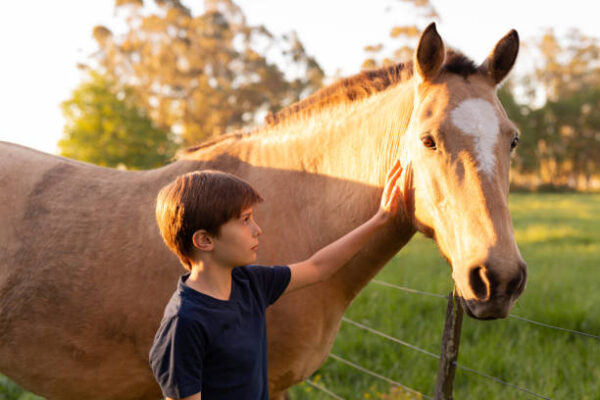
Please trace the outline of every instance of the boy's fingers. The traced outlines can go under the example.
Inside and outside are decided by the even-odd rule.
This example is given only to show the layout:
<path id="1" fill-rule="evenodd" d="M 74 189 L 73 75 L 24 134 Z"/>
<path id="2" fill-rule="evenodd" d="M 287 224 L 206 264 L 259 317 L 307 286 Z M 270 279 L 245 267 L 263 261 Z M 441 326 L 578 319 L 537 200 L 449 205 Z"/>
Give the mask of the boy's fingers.
<path id="1" fill-rule="evenodd" d="M 396 181 L 400 178 L 401 174 L 402 176 L 403 168 L 402 169 L 401 165 L 395 173 L 393 179 L 394 177 L 394 181 Z"/>
<path id="2" fill-rule="evenodd" d="M 396 170 L 396 169 L 398 166 L 398 160 L 396 160 L 396 161 L 388 171 L 385 178 L 387 180 L 389 180 L 392 176 Z"/>
<path id="3" fill-rule="evenodd" d="M 401 193 L 401 189 L 399 185 L 395 185 L 394 188 L 393 195 L 392 197 L 396 199 L 400 197 Z"/>
<path id="4" fill-rule="evenodd" d="M 390 198 L 396 195 L 398 194 L 396 193 L 401 193 L 401 189 L 396 180 L 392 181 L 390 181 L 390 186 L 389 184 L 388 190 L 389 196 Z"/>
<path id="5" fill-rule="evenodd" d="M 387 180 L 388 180 L 393 176 L 400 166 L 400 161 L 398 158 L 392 167 L 388 172 L 387 176 Z"/>
<path id="6" fill-rule="evenodd" d="M 386 207 L 389 212 L 394 213 L 395 213 L 398 207 L 397 203 L 400 196 L 400 189 L 397 185 L 393 187 L 391 194 L 387 202 Z"/>
<path id="7" fill-rule="evenodd" d="M 400 169 L 394 172 L 394 174 L 388 178 L 384 188 L 384 193 L 386 193 L 390 194 L 393 188 L 393 187 L 397 186 L 398 179 L 400 178 L 401 174 L 401 169 Z"/>
<path id="8" fill-rule="evenodd" d="M 397 183 L 401 176 L 403 171 L 403 167 L 399 167 L 394 173 L 391 177 L 389 181 L 391 185 L 397 185 Z"/>
<path id="9" fill-rule="evenodd" d="M 384 196 L 388 201 L 391 197 L 395 196 L 395 191 L 397 190 L 401 193 L 401 189 L 398 185 L 398 181 L 402 173 L 403 168 L 399 167 L 400 168 L 396 169 L 390 177 L 388 177 L 384 191 Z"/>
<path id="10" fill-rule="evenodd" d="M 387 175 L 386 182 L 383 193 L 382 198 L 382 206 L 390 212 L 394 213 L 397 208 L 397 203 L 398 199 L 402 192 L 402 190 L 398 184 L 398 180 L 402 174 L 403 170 L 399 159 L 397 159 L 393 166 L 389 171 Z"/>

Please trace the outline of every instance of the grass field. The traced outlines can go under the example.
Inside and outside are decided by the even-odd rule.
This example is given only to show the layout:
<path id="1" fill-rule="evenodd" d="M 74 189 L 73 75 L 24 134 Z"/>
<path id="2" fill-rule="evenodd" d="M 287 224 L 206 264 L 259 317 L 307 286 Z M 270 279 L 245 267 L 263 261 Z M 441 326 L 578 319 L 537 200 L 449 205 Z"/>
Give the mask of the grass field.
<path id="1" fill-rule="evenodd" d="M 552 325 L 600 335 L 600 195 L 562 194 L 511 194 L 510 203 L 518 244 L 529 266 L 529 277 L 527 289 L 513 310 L 513 314 Z M 458 363 L 553 399 L 600 399 L 600 341 L 533 325 L 513 318 L 494 321 L 479 321 L 465 317 Z M 439 355 L 446 303 L 443 299 L 407 293 L 370 283 L 346 312 L 346 317 Z M 438 360 L 392 342 L 347 323 L 343 323 L 332 351 L 335 354 L 428 395 L 433 395 Z M 446 295 L 452 288 L 450 270 L 431 241 L 418 235 L 391 262 L 375 279 L 398 285 Z M 312 379 L 345 399 L 394 399 L 415 398 L 396 394 L 390 385 L 330 358 Z M 531 395 L 459 369 L 456 375 L 454 395 L 455 399 L 536 399 Z M 293 400 L 316 399 L 332 399 L 327 395 L 303 383 L 292 390 Z"/>
<path id="2" fill-rule="evenodd" d="M 511 194 L 510 203 L 518 244 L 529 266 L 529 277 L 527 289 L 513 310 L 513 314 L 557 326 L 600 335 L 600 195 L 562 194 Z M 512 318 L 496 321 L 477 321 L 465 317 L 458 363 L 553 399 L 600 399 L 600 341 L 534 325 Z M 371 283 L 361 293 L 345 314 L 349 318 L 434 353 L 439 354 L 446 303 L 443 299 L 407 293 Z M 333 348 L 333 353 L 428 395 L 433 393 L 438 360 L 389 341 L 344 322 Z M 431 241 L 418 236 L 378 275 L 377 279 L 402 286 L 446 295 L 452 288 L 450 270 Z M 345 399 L 398 399 L 417 398 L 404 396 L 387 383 L 357 371 L 330 358 L 311 378 Z M 535 399 L 531 395 L 459 369 L 456 376 L 454 395 L 455 399 Z M 304 383 L 292 389 L 292 400 L 332 398 Z M 0 378 L 0 400 L 31 399 L 12 384 Z"/>

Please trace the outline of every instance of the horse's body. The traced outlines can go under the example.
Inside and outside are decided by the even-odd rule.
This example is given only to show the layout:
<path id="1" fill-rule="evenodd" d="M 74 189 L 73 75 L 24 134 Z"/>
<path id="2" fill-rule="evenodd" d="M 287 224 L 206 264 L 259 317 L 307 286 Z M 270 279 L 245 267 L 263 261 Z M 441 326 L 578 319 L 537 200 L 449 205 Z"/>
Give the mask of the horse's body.
<path id="1" fill-rule="evenodd" d="M 433 189 L 420 189 L 426 176 L 417 169 L 422 160 L 407 135 L 424 115 L 447 115 L 458 100 L 483 96 L 496 107 L 494 77 L 485 82 L 481 72 L 460 75 L 439 71 L 435 83 L 428 62 L 417 54 L 414 77 L 411 66 L 390 68 L 349 80 L 272 118 L 272 125 L 252 134 L 230 135 L 190 151 L 178 161 L 160 169 L 143 172 L 129 172 L 106 169 L 45 154 L 16 145 L 0 142 L 0 370 L 24 387 L 49 398 L 124 399 L 154 399 L 161 395 L 148 366 L 148 352 L 166 303 L 182 271 L 177 260 L 163 244 L 154 220 L 154 200 L 159 189 L 179 174 L 200 169 L 218 169 L 239 175 L 253 184 L 267 201 L 256 209 L 256 219 L 263 229 L 259 262 L 264 264 L 289 263 L 301 260 L 358 225 L 376 211 L 387 170 L 399 156 L 408 167 L 405 182 L 407 212 L 377 234 L 357 256 L 328 281 L 281 298 L 268 312 L 269 378 L 273 399 L 315 371 L 324 361 L 332 345 L 344 311 L 355 296 L 418 229 L 436 237 L 442 251 L 454 267 L 454 277 L 470 314 L 482 318 L 505 316 L 524 286 L 522 267 L 505 207 L 508 162 L 498 149 L 495 177 L 484 183 L 476 163 L 462 165 L 461 191 L 456 202 L 444 198 L 442 212 L 427 213 L 427 194 L 443 184 L 434 182 Z M 470 245 L 458 243 L 458 229 L 469 229 L 469 224 L 456 214 L 453 233 L 437 220 L 465 197 L 482 201 L 475 209 L 477 231 Z M 417 106 L 427 101 L 427 90 L 434 89 L 440 90 L 436 109 L 422 110 Z M 427 29 L 418 48 L 425 51 L 438 37 L 435 29 Z M 485 193 L 490 190 L 505 197 L 489 201 Z M 465 144 L 463 150 L 473 155 L 477 146 Z M 506 116 L 495 110 L 501 126 Z M 501 252 L 505 256 L 501 262 L 491 262 Z M 463 272 L 462 265 L 479 266 Z"/>

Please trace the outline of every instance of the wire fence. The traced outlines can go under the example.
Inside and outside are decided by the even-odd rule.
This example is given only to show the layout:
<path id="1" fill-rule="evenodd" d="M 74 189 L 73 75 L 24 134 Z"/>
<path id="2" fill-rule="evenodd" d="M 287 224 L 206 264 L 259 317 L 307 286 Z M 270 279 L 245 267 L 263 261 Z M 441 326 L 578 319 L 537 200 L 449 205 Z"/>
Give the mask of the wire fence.
<path id="1" fill-rule="evenodd" d="M 312 387 L 325 393 L 334 399 L 343 400 L 345 399 L 337 395 L 333 392 L 321 385 L 309 379 L 305 381 L 308 385 Z"/>
<path id="2" fill-rule="evenodd" d="M 440 355 L 429 352 L 414 345 L 405 342 L 381 332 L 367 326 L 351 320 L 345 317 L 341 318 L 345 322 L 382 337 L 427 355 L 435 358 L 439 360 Z M 454 363 L 458 368 L 476 374 L 494 381 L 495 382 L 505 385 L 524 392 L 538 398 L 545 399 L 549 399 L 549 398 L 525 388 L 512 384 L 494 376 L 481 372 L 458 363 Z"/>
<path id="3" fill-rule="evenodd" d="M 419 392 L 418 391 L 380 374 L 370 370 L 357 364 L 347 360 L 333 353 L 330 353 L 329 357 L 340 362 L 360 371 L 367 374 L 377 378 L 385 381 L 394 386 L 400 387 L 406 391 L 419 395 L 424 398 L 429 399 L 434 399 L 431 397 L 426 395 Z"/>
<path id="4" fill-rule="evenodd" d="M 518 316 L 514 314 L 510 314 L 509 318 L 515 319 L 530 323 L 536 325 L 552 329 L 559 331 L 565 332 L 595 339 L 600 341 L 600 336 L 592 334 L 571 329 L 564 328 L 555 326 L 549 324 Z M 448 299 L 448 295 L 444 295 L 417 290 L 405 287 L 374 279 L 370 282 L 380 285 L 392 288 L 409 293 L 418 294 L 439 298 Z"/>
<path id="5" fill-rule="evenodd" d="M 390 378 L 343 358 L 339 355 L 330 352 L 329 358 L 351 367 L 361 372 L 379 379 L 388 383 L 393 386 L 401 388 L 406 391 L 416 394 L 426 399 L 433 399 L 433 397 L 422 393 Z M 440 355 L 428 351 L 417 346 L 361 323 L 350 319 L 344 316 L 341 320 L 345 323 L 383 338 L 390 341 L 439 360 Z M 542 399 L 551 400 L 550 397 L 537 393 L 532 390 L 514 384 L 497 377 L 474 369 L 455 362 L 452 363 L 457 367 L 462 370 L 476 375 L 502 385 L 522 392 L 532 397 Z M 556 326 L 511 314 L 509 317 L 524 322 L 565 333 L 576 335 L 596 340 L 600 340 L 600 336 L 593 334 Z M 378 285 L 383 286 L 410 293 L 439 298 L 448 300 L 448 295 L 437 294 L 401 286 L 378 280 L 372 280 L 371 282 Z M 316 389 L 320 390 L 335 399 L 341 399 L 343 398 L 323 386 L 319 385 L 312 381 L 307 380 L 305 382 Z"/>

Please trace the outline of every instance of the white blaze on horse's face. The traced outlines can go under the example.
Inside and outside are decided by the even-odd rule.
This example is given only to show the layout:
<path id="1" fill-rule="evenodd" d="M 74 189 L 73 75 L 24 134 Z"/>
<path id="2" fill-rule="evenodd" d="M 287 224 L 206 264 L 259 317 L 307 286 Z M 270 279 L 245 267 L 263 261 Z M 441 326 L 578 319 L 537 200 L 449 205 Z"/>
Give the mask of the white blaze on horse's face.
<path id="1" fill-rule="evenodd" d="M 490 178 L 492 177 L 496 162 L 495 147 L 498 140 L 499 130 L 499 121 L 494 108 L 488 101 L 479 98 L 463 100 L 456 108 L 451 111 L 451 119 L 454 125 L 464 133 L 472 137 L 475 143 L 475 154 L 477 158 L 478 165 L 478 169 Z"/>

